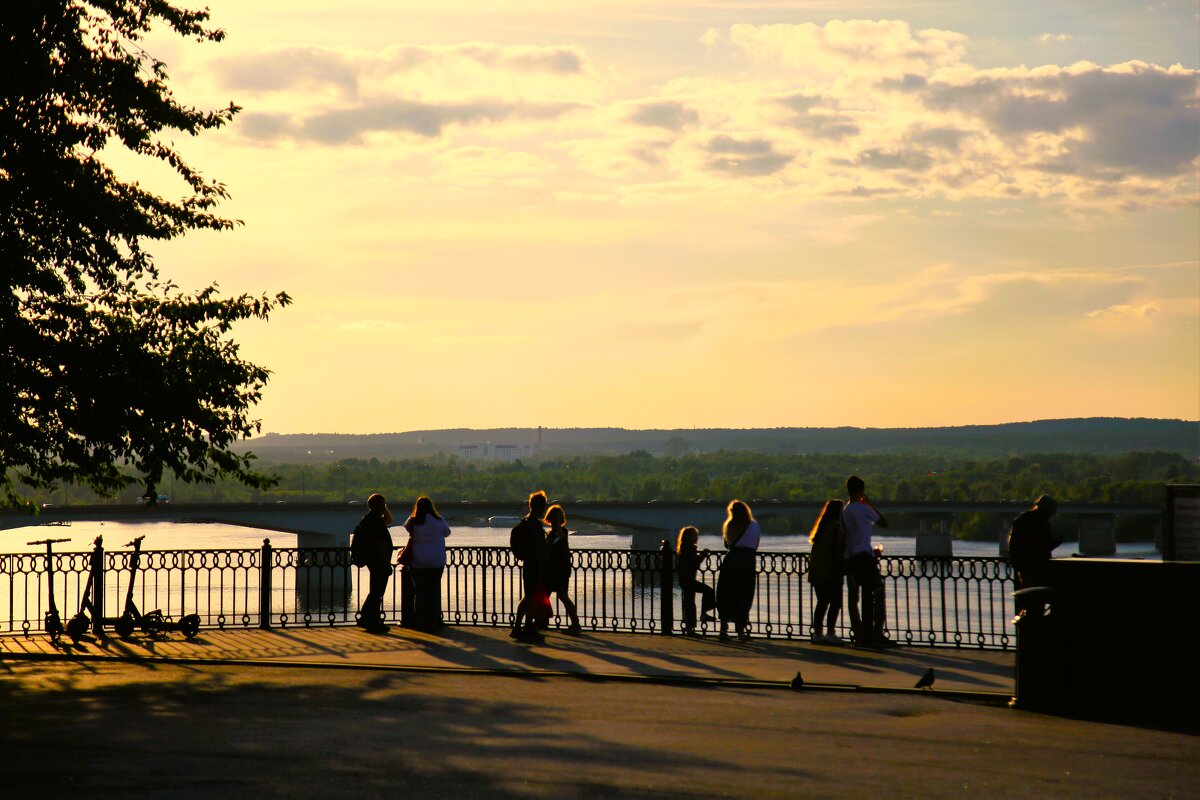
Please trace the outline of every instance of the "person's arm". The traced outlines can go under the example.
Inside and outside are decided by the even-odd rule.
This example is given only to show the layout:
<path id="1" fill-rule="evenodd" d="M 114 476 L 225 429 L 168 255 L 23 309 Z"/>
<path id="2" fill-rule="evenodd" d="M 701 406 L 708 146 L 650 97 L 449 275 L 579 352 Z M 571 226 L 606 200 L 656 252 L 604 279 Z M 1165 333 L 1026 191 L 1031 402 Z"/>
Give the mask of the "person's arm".
<path id="1" fill-rule="evenodd" d="M 866 505 L 876 514 L 877 518 L 874 524 L 878 527 L 883 528 L 888 528 L 888 522 L 884 516 L 869 500 L 865 494 L 862 498 L 862 502 Z"/>

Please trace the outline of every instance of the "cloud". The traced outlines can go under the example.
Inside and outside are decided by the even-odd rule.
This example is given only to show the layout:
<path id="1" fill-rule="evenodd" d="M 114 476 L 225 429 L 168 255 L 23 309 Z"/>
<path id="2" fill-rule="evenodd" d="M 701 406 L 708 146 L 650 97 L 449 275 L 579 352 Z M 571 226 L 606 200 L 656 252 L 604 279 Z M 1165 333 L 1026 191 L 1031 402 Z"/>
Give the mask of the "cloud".
<path id="1" fill-rule="evenodd" d="M 1087 316 L 1093 318 L 1120 319 L 1129 319 L 1144 320 L 1158 314 L 1160 309 L 1157 303 L 1149 302 L 1140 305 L 1118 304 L 1109 306 L 1105 308 L 1088 312 Z"/>
<path id="2" fill-rule="evenodd" d="M 1200 105 L 1197 101 L 1200 71 L 1178 67 L 1164 68 L 1137 61 L 1106 68 L 1084 63 L 1067 68 L 992 70 L 931 81 L 921 93 L 926 106 L 938 112 L 965 114 L 978 118 L 994 133 L 1014 140 L 1046 134 L 1059 136 L 1057 171 L 1097 176 L 1108 170 L 1163 177 L 1187 170 L 1197 156 L 1200 139 Z"/>
<path id="3" fill-rule="evenodd" d="M 1069 34 L 1061 34 L 1043 33 L 1038 37 L 1038 41 L 1045 43 L 1061 43 L 1070 41 L 1074 38 Z"/>
<path id="4" fill-rule="evenodd" d="M 708 169 L 731 174 L 750 176 L 763 176 L 772 174 L 782 169 L 792 160 L 793 156 L 777 152 L 771 142 L 759 138 L 741 141 L 726 135 L 718 135 L 709 142 L 705 149 L 714 156 L 708 163 Z"/>
<path id="5" fill-rule="evenodd" d="M 277 51 L 232 57 L 215 61 L 212 66 L 221 87 L 237 91 L 266 92 L 280 91 L 308 85 L 330 85 L 349 95 L 355 95 L 358 85 L 358 70 L 344 54 L 315 47 L 301 48 L 289 48 Z"/>
<path id="6" fill-rule="evenodd" d="M 469 67 L 526 73 L 542 73 L 568 77 L 589 72 L 590 64 L 584 52 L 575 46 L 500 45 L 486 42 L 468 42 L 450 45 L 427 45 L 401 44 L 377 51 L 341 51 L 316 47 L 289 48 L 230 57 L 214 61 L 212 67 L 220 87 L 231 90 L 268 93 L 324 84 L 335 87 L 348 95 L 354 95 L 362 82 L 376 81 L 424 67 L 438 71 L 454 71 Z"/>
<path id="7" fill-rule="evenodd" d="M 556 101 L 517 103 L 482 101 L 463 103 L 433 103 L 385 98 L 348 107 L 332 109 L 296 119 L 277 114 L 250 115 L 247 124 L 239 126 L 239 131 L 248 138 L 264 140 L 288 138 L 325 145 L 359 143 L 364 135 L 375 133 L 406 133 L 428 138 L 439 137 L 447 126 L 498 122 L 511 119 L 538 120 L 552 119 L 581 107 L 575 103 Z"/>
<path id="8" fill-rule="evenodd" d="M 907 22 L 896 20 L 833 20 L 822 26 L 811 23 L 756 25 L 738 24 L 730 28 L 730 41 L 755 60 L 771 62 L 803 71 L 847 75 L 871 75 L 897 77 L 909 72 L 924 73 L 937 66 L 960 62 L 965 51 L 965 36 L 954 32 L 932 29 L 913 31 Z"/>
<path id="9" fill-rule="evenodd" d="M 826 98 L 801 93 L 782 98 L 777 102 L 796 113 L 789 121 L 790 126 L 815 138 L 839 140 L 859 133 L 861 129 L 853 117 L 821 107 Z"/>
<path id="10" fill-rule="evenodd" d="M 688 108 L 681 103 L 673 101 L 660 101 L 643 103 L 637 106 L 630 114 L 628 119 L 638 125 L 663 128 L 668 130 L 677 132 L 686 126 L 696 124 L 699 120 L 699 116 L 696 111 Z"/>

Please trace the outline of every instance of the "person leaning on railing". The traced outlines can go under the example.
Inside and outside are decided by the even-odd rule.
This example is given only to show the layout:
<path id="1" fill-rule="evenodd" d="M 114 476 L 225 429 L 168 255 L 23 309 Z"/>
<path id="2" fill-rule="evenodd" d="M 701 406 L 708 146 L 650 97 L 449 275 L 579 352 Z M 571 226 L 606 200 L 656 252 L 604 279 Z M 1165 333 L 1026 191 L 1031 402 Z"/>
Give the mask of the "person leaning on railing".
<path id="1" fill-rule="evenodd" d="M 700 621 L 707 623 L 715 622 L 716 619 L 711 612 L 716 608 L 716 597 L 714 589 L 697 579 L 700 564 L 711 553 L 707 550 L 698 551 L 699 530 L 693 526 L 685 526 L 679 530 L 676 552 L 676 573 L 682 597 L 683 627 L 685 635 L 694 635 L 697 623 L 695 597 L 698 592 L 702 596 Z"/>
<path id="2" fill-rule="evenodd" d="M 748 640 L 749 612 L 754 600 L 756 580 L 756 554 L 761 538 L 761 530 L 746 503 L 735 499 L 727 506 L 727 518 L 723 526 L 723 540 L 729 551 L 721 562 L 716 591 L 718 615 L 720 619 L 720 640 L 728 640 L 728 623 L 733 621 L 740 642 Z"/>
<path id="3" fill-rule="evenodd" d="M 841 610 L 845 568 L 845 536 L 840 519 L 843 508 L 843 501 L 834 499 L 825 503 L 810 533 L 809 539 L 811 546 L 808 564 L 808 581 L 813 587 L 817 600 L 814 606 L 810 641 L 815 644 L 840 644 L 841 640 L 836 634 L 836 623 Z"/>
<path id="4" fill-rule="evenodd" d="M 879 647 L 891 644 L 882 634 L 883 621 L 882 612 L 883 586 L 876 555 L 871 539 L 871 526 L 888 527 L 888 521 L 867 498 L 864 480 L 858 476 L 850 476 L 846 483 L 849 500 L 842 511 L 841 520 L 846 540 L 846 574 L 862 592 L 861 614 L 855 615 L 856 593 L 851 592 L 851 620 L 858 616 L 858 624 L 855 629 L 855 645 L 863 647 Z"/>
<path id="5" fill-rule="evenodd" d="M 410 535 L 408 547 L 412 549 L 412 561 L 405 570 L 405 580 L 410 581 L 414 600 L 415 628 L 431 633 L 443 627 L 441 612 L 441 581 L 446 562 L 446 538 L 451 535 L 451 528 L 438 513 L 430 497 L 421 496 L 416 501 L 411 515 L 403 525 Z"/>

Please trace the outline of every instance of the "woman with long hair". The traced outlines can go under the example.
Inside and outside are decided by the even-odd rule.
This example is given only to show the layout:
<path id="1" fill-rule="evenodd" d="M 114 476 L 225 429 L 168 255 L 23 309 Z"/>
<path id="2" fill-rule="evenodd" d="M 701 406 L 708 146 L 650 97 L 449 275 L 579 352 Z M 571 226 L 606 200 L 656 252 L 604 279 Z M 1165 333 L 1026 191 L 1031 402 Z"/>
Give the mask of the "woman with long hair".
<path id="1" fill-rule="evenodd" d="M 446 561 L 446 538 L 451 535 L 451 529 L 437 511 L 432 500 L 426 496 L 420 496 L 415 503 L 412 513 L 403 525 L 409 533 L 409 542 L 406 549 L 411 548 L 410 562 L 404 571 L 413 600 L 413 612 L 415 619 L 412 627 L 429 632 L 435 631 L 443 626 L 441 615 L 441 580 Z"/>
<path id="2" fill-rule="evenodd" d="M 548 593 L 554 594 L 566 609 L 570 619 L 570 624 L 565 633 L 578 637 L 582 632 L 576 606 L 568 596 L 568 590 L 572 569 L 565 512 L 560 505 L 554 504 L 546 512 L 545 521 L 550 524 L 550 530 L 547 534 L 545 586 Z"/>
<path id="3" fill-rule="evenodd" d="M 697 622 L 696 615 L 695 595 L 699 593 L 702 597 L 700 622 L 716 622 L 711 612 L 716 608 L 716 599 L 714 589 L 697 579 L 700 563 L 710 555 L 708 550 L 699 551 L 698 546 L 699 530 L 693 526 L 685 526 L 679 530 L 676 552 L 676 572 L 682 596 L 683 626 L 685 635 L 694 635 Z"/>
<path id="4" fill-rule="evenodd" d="M 761 528 L 754 519 L 748 504 L 734 498 L 727 507 L 727 516 L 722 529 L 723 541 L 728 550 L 720 565 L 716 592 L 718 613 L 720 620 L 720 639 L 728 640 L 728 623 L 733 621 L 740 642 L 748 640 L 749 611 L 753 603 L 756 585 L 756 554 L 761 538 Z"/>
<path id="5" fill-rule="evenodd" d="M 826 502 L 811 530 L 809 538 L 811 549 L 809 558 L 808 581 L 815 591 L 817 600 L 813 610 L 811 641 L 816 644 L 838 644 L 842 641 L 836 636 L 836 624 L 842 605 L 844 574 L 845 535 L 841 523 L 842 501 L 834 499 Z M 822 627 L 823 619 L 825 634 Z"/>

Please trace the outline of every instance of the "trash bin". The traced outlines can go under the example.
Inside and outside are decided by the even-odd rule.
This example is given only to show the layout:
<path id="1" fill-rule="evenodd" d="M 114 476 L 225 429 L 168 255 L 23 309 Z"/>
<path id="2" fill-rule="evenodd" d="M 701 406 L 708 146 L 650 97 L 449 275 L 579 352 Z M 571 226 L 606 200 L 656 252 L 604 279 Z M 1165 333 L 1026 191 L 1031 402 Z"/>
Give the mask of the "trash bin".
<path id="1" fill-rule="evenodd" d="M 1027 609 L 1015 620 L 1016 636 L 1016 668 L 1015 695 L 1010 702 L 1010 707 L 1038 711 L 1061 710 L 1068 706 L 1071 694 L 1068 682 L 1072 673 L 1068 605 L 1065 594 L 1056 588 L 1041 586 L 1022 589 L 1014 593 L 1016 607 Z"/>

